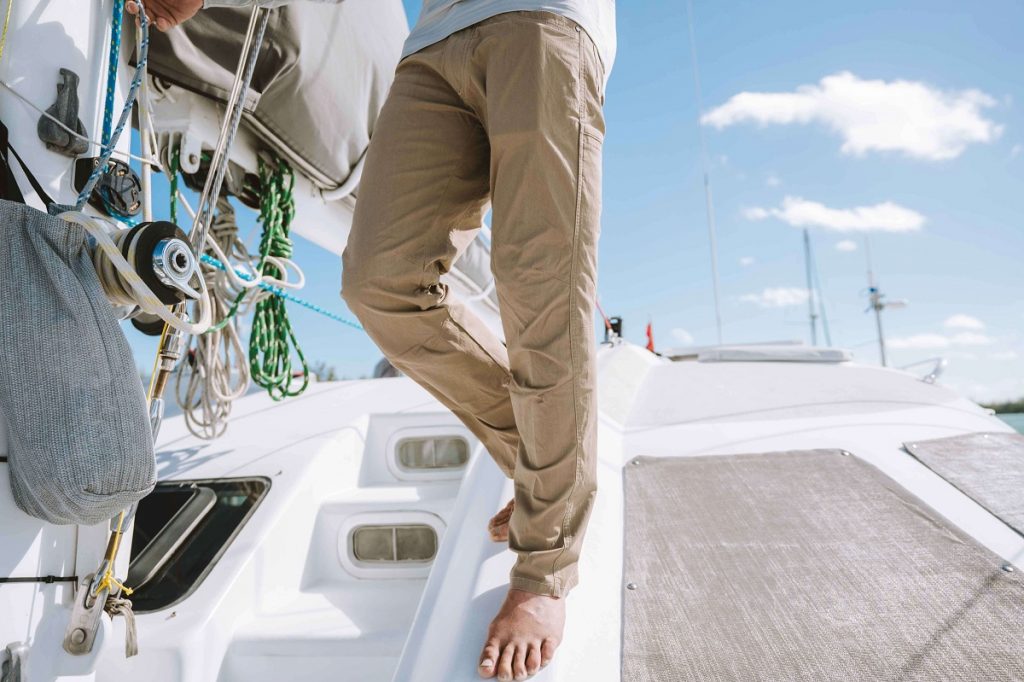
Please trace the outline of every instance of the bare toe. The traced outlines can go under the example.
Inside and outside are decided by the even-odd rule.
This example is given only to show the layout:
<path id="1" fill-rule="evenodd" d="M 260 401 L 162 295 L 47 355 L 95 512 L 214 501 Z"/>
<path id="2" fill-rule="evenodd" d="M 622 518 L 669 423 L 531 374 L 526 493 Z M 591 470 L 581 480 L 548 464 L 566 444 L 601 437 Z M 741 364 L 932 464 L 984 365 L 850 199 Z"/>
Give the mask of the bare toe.
<path id="1" fill-rule="evenodd" d="M 488 522 L 488 530 L 493 542 L 507 542 L 509 535 L 509 525 L 512 513 L 514 509 L 514 498 Z"/>
<path id="2" fill-rule="evenodd" d="M 498 679 L 505 682 L 513 680 L 512 665 L 515 654 L 516 648 L 514 644 L 508 643 L 505 647 L 502 653 L 498 666 Z"/>
<path id="3" fill-rule="evenodd" d="M 512 668 L 515 680 L 525 680 L 527 676 L 526 661 L 527 647 L 521 644 L 517 646 Z"/>
<path id="4" fill-rule="evenodd" d="M 536 644 L 532 644 L 529 648 L 525 663 L 527 675 L 535 675 L 541 666 L 541 657 L 540 646 Z"/>
<path id="5" fill-rule="evenodd" d="M 478 670 L 481 677 L 487 679 L 493 678 L 496 673 L 497 665 L 500 652 L 500 648 L 498 640 L 493 638 L 488 641 L 483 650 Z"/>
<path id="6" fill-rule="evenodd" d="M 559 642 L 552 638 L 548 638 L 543 641 L 541 648 L 541 667 L 548 665 L 553 658 Z"/>

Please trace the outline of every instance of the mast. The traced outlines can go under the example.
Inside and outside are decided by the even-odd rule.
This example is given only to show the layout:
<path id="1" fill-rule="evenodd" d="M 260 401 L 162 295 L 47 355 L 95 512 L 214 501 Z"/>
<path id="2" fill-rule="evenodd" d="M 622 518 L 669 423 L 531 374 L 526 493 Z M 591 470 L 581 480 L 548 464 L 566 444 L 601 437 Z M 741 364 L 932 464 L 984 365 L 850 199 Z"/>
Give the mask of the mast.
<path id="1" fill-rule="evenodd" d="M 703 177 L 712 277 L 712 284 L 716 324 L 717 340 L 718 344 L 723 344 L 722 320 L 720 302 L 716 226 L 709 172 L 706 142 L 703 127 L 700 120 L 703 110 L 700 80 L 694 29 L 692 0 L 687 0 L 687 13 L 693 75 L 694 79 L 695 95 L 698 114 L 697 119 Z"/>
<path id="2" fill-rule="evenodd" d="M 808 296 L 808 306 L 810 330 L 811 345 L 817 345 L 817 318 L 818 316 L 815 303 L 815 291 L 813 279 L 811 247 L 808 228 L 803 230 L 803 238 L 805 262 L 806 280 L 806 284 Z"/>
<path id="3" fill-rule="evenodd" d="M 881 315 L 882 311 L 888 308 L 905 308 L 908 302 L 904 299 L 886 300 L 885 294 L 881 292 L 873 273 L 871 262 L 870 244 L 867 236 L 865 236 L 865 247 L 868 269 L 867 274 L 870 309 L 874 311 L 877 331 L 881 365 L 887 367 L 887 361 L 885 341 Z"/>

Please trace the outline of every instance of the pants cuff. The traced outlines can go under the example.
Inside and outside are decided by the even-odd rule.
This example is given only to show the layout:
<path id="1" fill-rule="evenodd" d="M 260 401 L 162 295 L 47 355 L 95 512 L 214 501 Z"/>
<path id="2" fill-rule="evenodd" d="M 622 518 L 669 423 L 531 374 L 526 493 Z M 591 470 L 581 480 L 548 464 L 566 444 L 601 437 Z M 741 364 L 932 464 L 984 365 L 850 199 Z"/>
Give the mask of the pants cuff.
<path id="1" fill-rule="evenodd" d="M 513 575 L 510 579 L 510 588 L 537 594 L 558 598 L 563 598 L 567 596 L 576 583 L 575 579 L 568 582 L 563 582 L 557 578 L 553 577 L 547 580 L 539 581 L 522 577 L 518 577 Z"/>

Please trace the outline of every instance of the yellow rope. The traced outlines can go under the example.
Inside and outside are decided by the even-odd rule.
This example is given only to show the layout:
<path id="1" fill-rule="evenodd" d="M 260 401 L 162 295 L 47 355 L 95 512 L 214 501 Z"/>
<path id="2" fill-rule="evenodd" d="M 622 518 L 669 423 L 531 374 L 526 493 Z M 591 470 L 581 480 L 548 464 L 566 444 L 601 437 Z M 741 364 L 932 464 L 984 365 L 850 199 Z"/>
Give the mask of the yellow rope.
<path id="1" fill-rule="evenodd" d="M 2 31 L 0 35 L 0 59 L 2 59 L 3 54 L 6 43 L 9 23 L 12 11 L 13 0 L 8 0 Z"/>
<path id="2" fill-rule="evenodd" d="M 132 595 L 132 590 L 115 578 L 114 573 L 114 564 L 119 548 L 126 511 L 121 511 L 118 517 L 117 528 L 113 533 L 113 537 L 105 557 L 106 563 L 106 569 L 104 574 L 97 584 L 92 597 L 98 596 L 105 589 L 112 592 L 114 587 L 121 589 L 128 595 Z"/>

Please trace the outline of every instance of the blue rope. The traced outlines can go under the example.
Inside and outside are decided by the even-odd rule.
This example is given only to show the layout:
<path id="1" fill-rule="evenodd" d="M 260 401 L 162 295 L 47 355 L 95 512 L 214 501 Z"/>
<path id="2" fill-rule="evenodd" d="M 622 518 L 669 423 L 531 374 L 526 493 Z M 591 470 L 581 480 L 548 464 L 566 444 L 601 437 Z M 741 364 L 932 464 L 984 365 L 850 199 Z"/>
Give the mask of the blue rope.
<path id="1" fill-rule="evenodd" d="M 261 281 L 259 287 L 279 297 L 297 304 L 360 331 L 364 331 L 363 327 L 357 323 L 325 309 L 313 303 L 300 299 L 282 288 L 273 286 Z M 207 254 L 203 254 L 199 260 L 224 272 L 227 268 L 221 261 Z M 240 278 L 252 282 L 253 276 L 238 269 L 233 270 Z"/>
<path id="2" fill-rule="evenodd" d="M 85 206 L 108 162 L 125 127 L 130 119 L 132 109 L 141 83 L 148 57 L 149 35 L 149 21 L 141 1 L 138 1 L 139 17 L 142 34 L 137 68 L 133 77 L 120 118 L 109 139 L 105 141 L 102 152 L 95 167 L 77 199 L 74 210 L 79 211 Z M 112 37 L 111 51 L 114 52 L 120 48 L 121 32 L 119 28 L 119 21 L 115 19 L 115 31 Z M 113 89 L 110 85 L 108 72 L 107 110 L 113 112 Z"/>
<path id="3" fill-rule="evenodd" d="M 122 24 L 124 8 L 124 0 L 114 0 L 110 49 L 108 57 L 108 70 L 105 105 L 103 121 L 101 143 L 105 146 L 109 143 L 113 121 L 113 113 L 118 71 L 120 46 L 122 37 Z"/>

